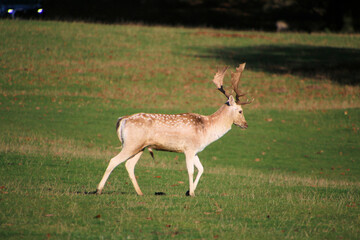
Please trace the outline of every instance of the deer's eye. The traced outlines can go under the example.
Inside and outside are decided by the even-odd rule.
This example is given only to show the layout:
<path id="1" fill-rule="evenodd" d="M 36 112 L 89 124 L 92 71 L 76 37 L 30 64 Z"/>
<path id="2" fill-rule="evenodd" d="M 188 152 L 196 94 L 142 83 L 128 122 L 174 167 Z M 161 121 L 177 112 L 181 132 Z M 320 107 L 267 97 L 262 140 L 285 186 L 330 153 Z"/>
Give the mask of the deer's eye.
<path id="1" fill-rule="evenodd" d="M 238 112 L 241 114 L 244 112 L 241 110 Z"/>

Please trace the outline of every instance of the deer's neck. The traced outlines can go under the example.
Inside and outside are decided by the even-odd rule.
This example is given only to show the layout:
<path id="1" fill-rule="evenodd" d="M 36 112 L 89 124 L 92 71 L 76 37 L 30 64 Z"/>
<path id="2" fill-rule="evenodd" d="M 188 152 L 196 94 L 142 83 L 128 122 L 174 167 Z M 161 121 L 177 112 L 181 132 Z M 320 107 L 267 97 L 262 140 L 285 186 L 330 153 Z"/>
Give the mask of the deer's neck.
<path id="1" fill-rule="evenodd" d="M 208 139 L 209 143 L 213 142 L 220 138 L 225 134 L 231 129 L 233 123 L 233 119 L 232 119 L 229 107 L 225 103 L 223 106 L 218 109 L 215 113 L 209 116 L 208 115 L 209 122 L 209 126 L 207 134 Z"/>

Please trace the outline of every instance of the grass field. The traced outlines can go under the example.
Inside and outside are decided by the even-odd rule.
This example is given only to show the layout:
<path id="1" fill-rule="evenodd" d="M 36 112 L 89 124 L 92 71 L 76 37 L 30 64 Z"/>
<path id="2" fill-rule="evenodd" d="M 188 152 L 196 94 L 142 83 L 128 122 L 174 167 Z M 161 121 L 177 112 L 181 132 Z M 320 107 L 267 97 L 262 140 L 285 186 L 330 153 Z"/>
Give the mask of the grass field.
<path id="1" fill-rule="evenodd" d="M 212 29 L 133 25 L 107 25 L 82 23 L 0 20 L 0 239 L 261 239 L 360 239 L 360 136 L 360 35 L 249 32 Z M 103 196 L 86 194 L 95 190 L 111 158 L 121 150 L 114 128 L 118 116 L 139 112 L 178 113 L 183 112 L 212 113 L 226 101 L 211 82 L 217 66 L 229 65 L 233 68 L 242 61 L 248 62 L 240 85 L 256 100 L 243 108 L 249 127 L 246 131 L 235 127 L 226 135 L 199 154 L 205 169 L 194 198 L 186 197 L 185 193 L 188 189 L 187 173 L 183 154 L 155 152 L 155 160 L 145 153 L 137 166 L 136 175 L 144 196 L 137 196 L 122 164 L 114 170 L 105 187 Z M 154 195 L 160 191 L 167 195 Z"/>

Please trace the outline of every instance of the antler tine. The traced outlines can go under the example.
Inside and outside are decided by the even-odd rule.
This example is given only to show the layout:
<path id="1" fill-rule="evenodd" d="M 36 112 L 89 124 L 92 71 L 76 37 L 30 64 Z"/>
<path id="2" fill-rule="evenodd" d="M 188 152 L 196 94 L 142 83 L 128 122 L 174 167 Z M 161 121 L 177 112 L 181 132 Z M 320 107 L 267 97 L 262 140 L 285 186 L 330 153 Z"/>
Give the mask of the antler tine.
<path id="1" fill-rule="evenodd" d="M 237 102 L 237 104 L 242 105 L 244 105 L 252 103 L 254 100 L 254 99 L 253 97 L 250 101 L 248 98 L 246 102 Z"/>
<path id="2" fill-rule="evenodd" d="M 230 95 L 226 93 L 224 89 L 223 88 L 223 80 L 226 72 L 229 67 L 227 66 L 222 67 L 224 68 L 218 68 L 218 70 L 214 77 L 213 82 L 216 86 L 220 92 L 222 92 L 228 99 Z"/>
<path id="3" fill-rule="evenodd" d="M 235 90 L 236 96 L 236 101 L 239 101 L 239 97 L 244 96 L 247 94 L 245 93 L 239 93 L 238 87 L 241 75 L 245 67 L 246 63 L 241 63 L 237 69 L 236 67 L 236 71 L 235 73 L 231 73 L 231 81 L 234 92 Z"/>

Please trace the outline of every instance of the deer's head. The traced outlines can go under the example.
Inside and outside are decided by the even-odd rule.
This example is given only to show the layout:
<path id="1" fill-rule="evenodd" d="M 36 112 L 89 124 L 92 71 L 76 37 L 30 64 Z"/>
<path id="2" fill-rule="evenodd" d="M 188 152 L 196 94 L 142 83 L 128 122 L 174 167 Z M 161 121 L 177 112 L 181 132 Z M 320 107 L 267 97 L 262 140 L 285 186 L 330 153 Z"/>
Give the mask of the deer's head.
<path id="1" fill-rule="evenodd" d="M 233 120 L 233 124 L 239 127 L 246 129 L 248 126 L 247 122 L 246 122 L 242 107 L 241 105 L 236 102 L 232 95 L 230 95 L 227 103 L 226 104 L 228 105 L 230 114 L 231 114 Z"/>
<path id="2" fill-rule="evenodd" d="M 240 93 L 238 87 L 241 75 L 245 67 L 246 63 L 242 63 L 244 64 L 240 64 L 238 68 L 236 68 L 236 72 L 231 73 L 231 83 L 233 90 L 235 94 L 235 98 L 230 94 L 227 93 L 223 88 L 223 79 L 228 68 L 227 66 L 223 67 L 222 69 L 218 69 L 218 71 L 215 75 L 213 81 L 217 87 L 219 91 L 223 93 L 228 99 L 227 104 L 229 108 L 233 120 L 233 124 L 242 128 L 247 128 L 248 126 L 244 116 L 242 106 L 251 103 L 254 99 L 250 100 L 248 99 L 244 102 L 240 102 L 240 97 L 246 96 L 246 93 Z"/>

